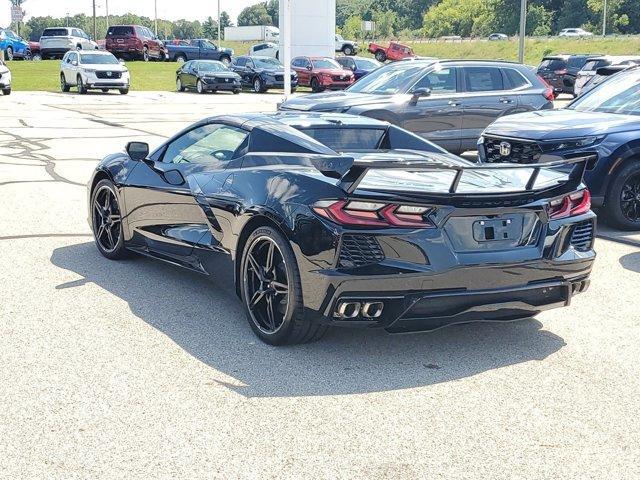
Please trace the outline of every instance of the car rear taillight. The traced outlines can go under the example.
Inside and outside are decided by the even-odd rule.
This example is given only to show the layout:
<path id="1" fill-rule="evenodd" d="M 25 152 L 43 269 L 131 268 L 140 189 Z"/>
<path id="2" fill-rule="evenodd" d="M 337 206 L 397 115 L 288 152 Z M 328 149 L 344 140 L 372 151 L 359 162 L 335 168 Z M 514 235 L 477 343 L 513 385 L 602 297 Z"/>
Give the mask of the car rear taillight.
<path id="1" fill-rule="evenodd" d="M 548 212 L 551 219 L 557 219 L 580 215 L 588 212 L 591 207 L 591 195 L 588 189 L 584 189 L 563 197 L 552 200 L 549 204 L 549 208 Z"/>
<path id="2" fill-rule="evenodd" d="M 554 94 L 554 90 L 544 78 L 539 75 L 537 75 L 538 79 L 542 82 L 545 87 L 545 92 L 544 90 L 543 96 L 549 101 L 553 101 L 555 98 Z"/>
<path id="3" fill-rule="evenodd" d="M 321 216 L 341 225 L 350 226 L 387 227 L 414 228 L 435 228 L 434 223 L 429 219 L 429 215 L 435 210 L 431 207 L 415 206 L 358 201 L 334 200 L 316 202 L 312 209 Z"/>

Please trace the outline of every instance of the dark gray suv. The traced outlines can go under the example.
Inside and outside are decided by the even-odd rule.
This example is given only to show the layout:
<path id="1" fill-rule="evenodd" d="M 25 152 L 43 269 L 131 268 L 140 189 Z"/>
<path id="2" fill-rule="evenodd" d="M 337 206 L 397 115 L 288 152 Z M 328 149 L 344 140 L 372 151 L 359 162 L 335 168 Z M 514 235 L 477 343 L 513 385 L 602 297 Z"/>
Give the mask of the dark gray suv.
<path id="1" fill-rule="evenodd" d="M 358 114 L 390 122 L 409 130 L 455 153 L 476 149 L 476 142 L 485 127 L 499 117 L 510 114 L 552 108 L 553 89 L 538 77 L 534 71 L 524 65 L 507 62 L 451 60 L 413 59 L 392 63 L 378 69 L 360 80 L 343 92 L 317 94 L 292 98 L 281 105 L 281 110 L 336 112 Z"/>

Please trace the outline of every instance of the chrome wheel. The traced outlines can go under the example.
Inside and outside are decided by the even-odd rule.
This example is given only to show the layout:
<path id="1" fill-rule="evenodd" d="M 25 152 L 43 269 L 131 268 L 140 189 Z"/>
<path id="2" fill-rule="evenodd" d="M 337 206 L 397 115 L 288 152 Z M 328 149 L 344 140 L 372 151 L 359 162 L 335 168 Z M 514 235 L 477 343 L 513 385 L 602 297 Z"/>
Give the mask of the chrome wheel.
<path id="1" fill-rule="evenodd" d="M 103 251 L 108 254 L 114 252 L 117 248 L 122 236 L 122 230 L 121 215 L 117 199 L 113 190 L 104 184 L 94 195 L 93 199 L 92 210 L 93 229 L 96 242 Z"/>
<path id="2" fill-rule="evenodd" d="M 261 93 L 262 91 L 262 83 L 259 77 L 254 80 L 253 86 L 254 92 L 257 93 Z"/>
<path id="3" fill-rule="evenodd" d="M 629 177 L 622 187 L 620 198 L 620 205 L 622 213 L 626 219 L 632 222 L 636 222 L 640 221 L 640 173 Z"/>
<path id="4" fill-rule="evenodd" d="M 274 240 L 267 236 L 259 236 L 248 247 L 248 252 L 244 266 L 243 279 L 244 296 L 249 312 L 251 320 L 260 331 L 266 334 L 275 334 L 282 326 L 288 313 L 290 292 L 288 276 L 284 257 Z"/>
<path id="5" fill-rule="evenodd" d="M 201 80 L 198 80 L 196 86 L 197 91 L 199 94 L 203 94 L 204 93 L 204 89 L 203 84 Z"/>

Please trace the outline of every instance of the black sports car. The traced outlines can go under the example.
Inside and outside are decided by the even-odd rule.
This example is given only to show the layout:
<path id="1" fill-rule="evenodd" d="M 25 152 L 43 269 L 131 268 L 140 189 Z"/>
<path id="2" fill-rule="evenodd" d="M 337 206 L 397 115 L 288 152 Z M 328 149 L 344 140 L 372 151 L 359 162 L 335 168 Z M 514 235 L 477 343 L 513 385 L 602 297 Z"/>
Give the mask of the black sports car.
<path id="1" fill-rule="evenodd" d="M 176 72 L 176 89 L 181 92 L 189 89 L 193 89 L 202 94 L 210 91 L 214 92 L 221 91 L 231 91 L 235 94 L 239 94 L 242 88 L 239 75 L 231 71 L 221 61 L 205 60 L 195 60 L 184 63 Z"/>
<path id="2" fill-rule="evenodd" d="M 130 142 L 125 152 L 111 155 L 100 162 L 89 184 L 89 218 L 99 251 L 107 258 L 118 259 L 134 251 L 231 283 L 243 302 L 251 328 L 265 342 L 276 345 L 316 340 L 332 325 L 381 327 L 390 332 L 428 331 L 448 324 L 482 320 L 509 320 L 531 316 L 545 309 L 568 305 L 572 296 L 586 289 L 595 254 L 592 248 L 596 216 L 590 211 L 589 193 L 580 183 L 588 157 L 541 165 L 477 165 L 457 157 L 403 129 L 373 119 L 340 114 L 279 113 L 213 117 L 190 126 L 150 153 L 147 143 Z"/>

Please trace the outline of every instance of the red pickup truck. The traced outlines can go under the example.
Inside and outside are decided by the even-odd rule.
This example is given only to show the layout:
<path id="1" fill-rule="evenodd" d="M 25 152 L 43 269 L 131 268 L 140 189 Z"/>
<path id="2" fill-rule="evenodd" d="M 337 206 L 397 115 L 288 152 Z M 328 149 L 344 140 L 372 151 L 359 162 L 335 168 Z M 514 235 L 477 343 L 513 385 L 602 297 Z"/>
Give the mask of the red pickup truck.
<path id="1" fill-rule="evenodd" d="M 387 60 L 395 61 L 416 56 L 411 47 L 395 42 L 390 42 L 387 47 L 373 43 L 369 43 L 368 51 L 374 55 L 379 62 L 384 62 Z"/>

